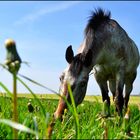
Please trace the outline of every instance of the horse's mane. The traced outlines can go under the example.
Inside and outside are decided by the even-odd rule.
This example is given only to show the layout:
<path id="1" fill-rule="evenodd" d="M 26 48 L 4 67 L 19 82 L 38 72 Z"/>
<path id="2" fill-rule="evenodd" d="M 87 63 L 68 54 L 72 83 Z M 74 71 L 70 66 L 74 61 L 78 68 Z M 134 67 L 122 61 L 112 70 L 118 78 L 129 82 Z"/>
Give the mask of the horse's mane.
<path id="1" fill-rule="evenodd" d="M 103 9 L 99 8 L 98 9 L 94 9 L 96 10 L 92 12 L 92 15 L 91 15 L 87 25 L 85 29 L 85 35 L 87 35 L 89 31 L 94 30 L 95 32 L 102 23 L 107 21 L 110 20 L 111 14 L 108 10 L 106 13 Z"/>

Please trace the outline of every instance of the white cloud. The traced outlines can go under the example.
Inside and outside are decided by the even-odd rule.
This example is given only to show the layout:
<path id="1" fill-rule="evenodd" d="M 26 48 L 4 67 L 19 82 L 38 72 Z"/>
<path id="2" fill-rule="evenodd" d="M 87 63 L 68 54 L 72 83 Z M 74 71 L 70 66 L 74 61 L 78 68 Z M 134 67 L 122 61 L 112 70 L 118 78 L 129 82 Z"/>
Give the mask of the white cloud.
<path id="1" fill-rule="evenodd" d="M 72 1 L 70 2 L 64 2 L 58 3 L 52 6 L 48 7 L 49 6 L 39 9 L 40 10 L 33 12 L 35 13 L 30 13 L 21 18 L 14 23 L 14 25 L 19 25 L 24 24 L 29 22 L 33 22 L 46 15 L 49 14 L 65 10 L 81 2 L 77 1 Z"/>

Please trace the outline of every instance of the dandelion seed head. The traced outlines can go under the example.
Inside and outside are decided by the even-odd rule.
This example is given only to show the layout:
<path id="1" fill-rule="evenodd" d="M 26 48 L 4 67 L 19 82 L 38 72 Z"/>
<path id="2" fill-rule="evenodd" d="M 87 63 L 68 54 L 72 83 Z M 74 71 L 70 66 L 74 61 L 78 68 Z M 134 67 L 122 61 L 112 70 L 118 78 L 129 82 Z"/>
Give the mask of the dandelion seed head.
<path id="1" fill-rule="evenodd" d="M 9 48 L 8 47 L 16 46 L 16 44 L 14 40 L 12 39 L 7 39 L 5 42 L 5 47 Z"/>

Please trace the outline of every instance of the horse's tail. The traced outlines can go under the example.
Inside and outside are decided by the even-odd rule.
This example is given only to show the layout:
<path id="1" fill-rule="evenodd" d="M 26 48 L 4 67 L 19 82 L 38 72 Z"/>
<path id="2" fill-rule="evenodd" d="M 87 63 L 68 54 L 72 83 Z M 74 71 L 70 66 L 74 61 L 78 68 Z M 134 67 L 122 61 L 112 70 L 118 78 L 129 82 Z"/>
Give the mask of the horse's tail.
<path id="1" fill-rule="evenodd" d="M 99 8 L 98 9 L 94 9 L 96 10 L 92 12 L 92 15 L 91 15 L 87 25 L 85 29 L 85 34 L 87 35 L 89 31 L 93 30 L 96 31 L 97 29 L 103 22 L 111 20 L 110 19 L 111 15 L 110 11 L 105 12 L 103 9 Z"/>

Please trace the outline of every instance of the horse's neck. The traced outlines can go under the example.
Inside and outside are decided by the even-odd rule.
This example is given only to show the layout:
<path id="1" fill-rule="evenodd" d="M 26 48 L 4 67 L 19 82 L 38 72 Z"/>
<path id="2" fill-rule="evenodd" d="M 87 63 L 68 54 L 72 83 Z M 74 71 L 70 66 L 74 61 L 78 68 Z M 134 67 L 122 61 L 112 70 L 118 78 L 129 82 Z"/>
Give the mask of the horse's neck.
<path id="1" fill-rule="evenodd" d="M 85 38 L 83 42 L 78 49 L 77 53 L 79 54 L 80 53 L 84 53 L 88 51 L 90 48 L 93 52 L 92 62 L 91 67 L 90 65 L 88 69 L 89 73 L 90 73 L 96 63 L 97 52 L 96 54 L 95 51 L 96 53 L 95 47 L 94 49 L 92 45 L 86 45 L 86 40 Z"/>
<path id="2" fill-rule="evenodd" d="M 78 49 L 77 53 L 80 54 L 78 53 L 83 53 L 85 49 L 86 44 L 85 46 L 86 42 L 85 39 Z"/>

